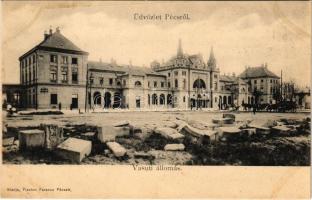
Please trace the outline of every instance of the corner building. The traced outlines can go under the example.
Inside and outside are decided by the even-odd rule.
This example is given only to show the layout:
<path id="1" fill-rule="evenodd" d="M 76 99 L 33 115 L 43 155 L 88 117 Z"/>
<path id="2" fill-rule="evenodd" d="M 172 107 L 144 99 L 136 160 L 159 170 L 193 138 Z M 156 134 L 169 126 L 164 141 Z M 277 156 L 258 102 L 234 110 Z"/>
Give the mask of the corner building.
<path id="1" fill-rule="evenodd" d="M 82 108 L 85 103 L 85 91 L 88 54 L 87 52 L 83 51 L 61 34 L 59 29 L 57 28 L 54 34 L 50 28 L 49 33 L 44 33 L 44 40 L 19 58 L 20 64 L 20 80 L 23 90 L 21 96 L 23 104 L 23 107 L 28 108 L 48 109 L 62 107 L 62 109 L 69 109 Z"/>

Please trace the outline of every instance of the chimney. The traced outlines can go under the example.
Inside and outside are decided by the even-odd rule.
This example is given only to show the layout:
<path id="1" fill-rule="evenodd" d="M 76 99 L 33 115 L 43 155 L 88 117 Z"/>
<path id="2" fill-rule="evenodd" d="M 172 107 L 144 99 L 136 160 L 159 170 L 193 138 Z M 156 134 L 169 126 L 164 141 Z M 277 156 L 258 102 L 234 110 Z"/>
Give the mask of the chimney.
<path id="1" fill-rule="evenodd" d="M 52 35 L 53 32 L 52 27 L 53 26 L 50 26 L 49 33 L 49 35 Z"/>
<path id="2" fill-rule="evenodd" d="M 265 66 L 266 69 L 267 67 L 267 61 L 264 66 Z"/>
<path id="3" fill-rule="evenodd" d="M 46 40 L 47 39 L 49 35 L 45 29 L 44 34 L 44 40 Z"/>
<path id="4" fill-rule="evenodd" d="M 60 28 L 58 27 L 56 27 L 56 32 L 59 33 L 60 33 Z"/>
<path id="5" fill-rule="evenodd" d="M 233 71 L 232 75 L 234 78 L 236 76 L 234 72 Z"/>

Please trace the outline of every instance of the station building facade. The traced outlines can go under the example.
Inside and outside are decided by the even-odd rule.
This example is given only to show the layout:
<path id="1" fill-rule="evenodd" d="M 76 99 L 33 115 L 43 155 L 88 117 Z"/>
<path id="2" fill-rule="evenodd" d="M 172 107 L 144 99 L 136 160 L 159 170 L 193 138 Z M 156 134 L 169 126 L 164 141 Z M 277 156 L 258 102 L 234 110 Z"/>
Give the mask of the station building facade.
<path id="1" fill-rule="evenodd" d="M 117 64 L 114 59 L 110 63 L 99 61 L 88 61 L 88 52 L 82 50 L 61 34 L 58 27 L 54 33 L 50 28 L 49 33 L 44 33 L 44 40 L 19 58 L 20 64 L 20 79 L 22 91 L 19 96 L 24 108 L 50 109 L 55 108 L 67 109 L 126 108 L 132 109 L 175 108 L 184 109 L 199 108 L 225 109 L 231 106 L 254 102 L 252 95 L 252 89 L 256 86 L 254 80 L 259 79 L 260 83 L 262 78 L 266 81 L 265 91 L 269 90 L 278 77 L 268 70 L 269 77 L 255 77 L 259 70 L 253 73 L 244 71 L 240 76 L 229 76 L 221 75 L 212 47 L 208 60 L 204 61 L 202 54 L 189 55 L 183 52 L 181 40 L 179 42 L 176 54 L 165 62 L 160 63 L 156 61 L 152 62 L 150 67 L 143 67 Z M 264 101 L 269 102 L 271 97 L 267 97 Z"/>

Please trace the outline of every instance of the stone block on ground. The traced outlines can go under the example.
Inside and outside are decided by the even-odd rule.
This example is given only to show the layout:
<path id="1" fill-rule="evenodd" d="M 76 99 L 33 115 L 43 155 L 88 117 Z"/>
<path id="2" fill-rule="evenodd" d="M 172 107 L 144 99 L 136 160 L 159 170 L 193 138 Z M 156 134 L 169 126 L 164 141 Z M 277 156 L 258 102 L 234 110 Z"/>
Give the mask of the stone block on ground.
<path id="1" fill-rule="evenodd" d="M 124 127 L 117 127 L 106 125 L 108 126 L 101 126 L 97 127 L 98 134 L 97 135 L 99 140 L 103 143 L 105 143 L 111 141 L 115 141 L 115 138 L 118 136 L 126 136 L 130 134 L 130 128 L 126 126 Z"/>
<path id="2" fill-rule="evenodd" d="M 223 118 L 230 118 L 234 120 L 235 122 L 236 116 L 234 114 L 228 113 L 223 113 Z"/>
<path id="3" fill-rule="evenodd" d="M 151 160 L 155 159 L 155 156 L 149 153 L 141 152 L 135 152 L 134 155 L 135 158 L 139 158 Z"/>
<path id="4" fill-rule="evenodd" d="M 269 135 L 270 133 L 270 128 L 266 127 L 257 126 L 253 127 L 256 128 L 256 134 L 261 135 Z"/>
<path id="5" fill-rule="evenodd" d="M 94 140 L 96 135 L 96 133 L 94 132 L 85 132 L 87 133 L 82 133 L 81 136 L 83 139 L 90 140 Z"/>
<path id="6" fill-rule="evenodd" d="M 11 138 L 4 138 L 3 137 L 2 144 L 4 147 L 13 145 L 14 143 L 14 137 L 9 137 Z"/>
<path id="7" fill-rule="evenodd" d="M 244 135 L 251 136 L 256 134 L 256 128 L 245 128 L 247 129 L 243 129 L 241 130 Z"/>
<path id="8" fill-rule="evenodd" d="M 165 151 L 183 151 L 185 148 L 186 147 L 182 144 L 167 144 L 164 148 Z"/>
<path id="9" fill-rule="evenodd" d="M 233 124 L 234 123 L 234 119 L 232 118 L 215 118 L 217 119 L 212 119 L 212 122 L 215 124 L 217 124 L 221 126 L 225 124 Z"/>
<path id="10" fill-rule="evenodd" d="M 217 131 L 211 130 L 203 130 L 195 128 L 189 125 L 187 125 L 180 131 L 186 134 L 190 134 L 191 136 L 199 138 L 200 137 L 205 137 L 203 136 L 209 137 L 210 140 L 216 140 L 217 138 Z"/>
<path id="11" fill-rule="evenodd" d="M 115 127 L 119 127 L 128 126 L 130 124 L 129 121 L 119 121 L 121 122 L 117 122 L 112 125 Z"/>
<path id="12" fill-rule="evenodd" d="M 241 130 L 235 127 L 219 127 L 218 129 L 218 133 L 220 137 L 221 140 L 226 141 L 230 140 L 234 140 L 240 137 L 242 132 Z"/>
<path id="13" fill-rule="evenodd" d="M 43 130 L 35 129 L 31 129 L 33 130 L 23 130 L 19 131 L 18 140 L 19 138 L 19 145 L 20 149 L 24 149 L 41 148 L 41 147 L 43 148 L 45 144 L 45 134 Z"/>
<path id="14" fill-rule="evenodd" d="M 180 139 L 184 138 L 184 135 L 181 134 L 176 130 L 172 128 L 167 127 L 163 127 L 161 128 L 157 128 L 153 131 L 157 134 L 159 134 L 168 139 Z"/>
<path id="15" fill-rule="evenodd" d="M 165 127 L 173 128 L 177 128 L 178 126 L 178 124 L 173 121 L 165 121 L 161 123 L 163 124 L 162 125 Z"/>
<path id="16" fill-rule="evenodd" d="M 81 162 L 83 158 L 84 158 L 90 154 L 91 153 L 92 145 L 91 141 L 84 140 L 75 138 L 69 138 L 57 146 L 56 153 L 61 157 L 67 160 L 69 160 L 75 162 Z"/>
<path id="17" fill-rule="evenodd" d="M 276 127 L 272 127 L 272 134 L 283 135 L 290 135 L 292 131 L 292 129 L 285 126 L 274 126 Z"/>
<path id="18" fill-rule="evenodd" d="M 125 155 L 127 151 L 126 150 L 125 148 L 118 143 L 116 142 L 107 142 L 106 144 L 108 147 L 116 157 L 121 157 Z"/>
<path id="19" fill-rule="evenodd" d="M 45 148 L 49 149 L 53 149 L 57 147 L 58 145 L 64 141 L 64 137 L 63 134 L 64 132 L 62 127 L 58 127 L 58 125 L 50 124 L 41 124 L 40 127 L 40 129 L 44 130 L 45 136 Z"/>
<path id="20" fill-rule="evenodd" d="M 249 122 L 248 127 L 254 128 L 263 127 L 270 128 L 276 126 L 277 126 L 277 121 L 269 119 L 255 119 L 257 120 L 253 120 L 250 124 Z"/>

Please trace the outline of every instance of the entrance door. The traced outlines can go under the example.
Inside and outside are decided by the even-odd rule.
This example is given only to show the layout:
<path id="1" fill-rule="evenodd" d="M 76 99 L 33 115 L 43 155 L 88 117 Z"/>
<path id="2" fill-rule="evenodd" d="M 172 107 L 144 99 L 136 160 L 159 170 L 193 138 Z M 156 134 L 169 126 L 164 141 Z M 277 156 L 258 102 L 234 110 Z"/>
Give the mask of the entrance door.
<path id="1" fill-rule="evenodd" d="M 140 108 L 140 97 L 136 97 L 136 108 Z"/>
<path id="2" fill-rule="evenodd" d="M 72 104 L 71 102 L 72 109 L 77 109 L 78 107 L 78 94 L 73 94 L 72 97 Z"/>

